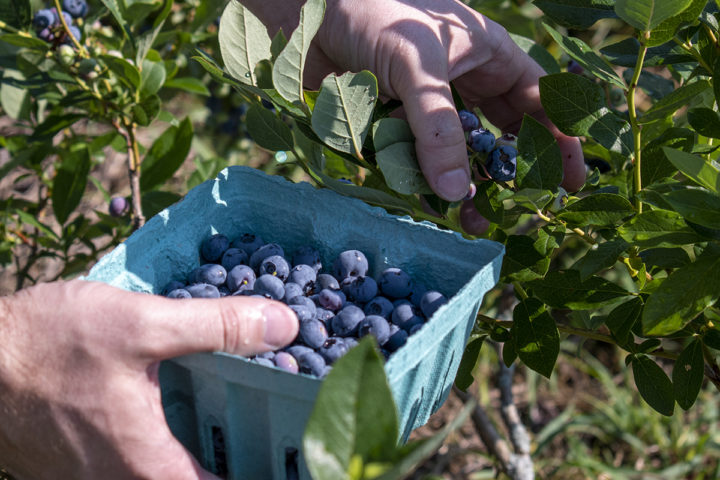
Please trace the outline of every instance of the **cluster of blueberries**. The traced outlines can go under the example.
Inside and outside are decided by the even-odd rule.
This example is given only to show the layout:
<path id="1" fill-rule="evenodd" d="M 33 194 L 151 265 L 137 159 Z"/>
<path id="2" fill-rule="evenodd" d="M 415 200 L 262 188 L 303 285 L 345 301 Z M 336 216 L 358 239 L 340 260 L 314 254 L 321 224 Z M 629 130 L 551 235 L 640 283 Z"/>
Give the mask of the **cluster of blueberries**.
<path id="1" fill-rule="evenodd" d="M 200 254 L 204 263 L 190 273 L 186 282 L 171 281 L 161 293 L 170 298 L 217 298 L 229 295 L 247 295 L 283 301 L 296 313 L 300 324 L 298 336 L 291 345 L 281 350 L 251 357 L 251 361 L 268 366 L 274 366 L 293 373 L 300 372 L 318 377 L 325 377 L 334 362 L 345 354 L 364 336 L 372 335 L 386 359 L 407 341 L 408 336 L 418 331 L 440 306 L 447 302 L 447 298 L 441 293 L 412 280 L 408 273 L 398 268 L 387 268 L 375 278 L 370 275 L 367 257 L 358 250 L 343 251 L 334 261 L 328 273 L 324 273 L 319 251 L 311 246 L 301 246 L 288 258 L 278 243 L 266 243 L 257 235 L 246 233 L 230 242 L 224 234 L 214 234 L 202 242 Z"/>
<path id="2" fill-rule="evenodd" d="M 487 155 L 484 166 L 489 176 L 496 181 L 509 181 L 515 179 L 518 153 L 516 148 L 517 140 L 513 134 L 505 134 L 497 139 L 489 130 L 482 128 L 478 117 L 473 112 L 462 110 L 458 112 L 463 129 L 466 133 L 466 137 L 469 148 L 474 152 Z"/>
<path id="3" fill-rule="evenodd" d="M 64 43 L 68 44 L 72 43 L 62 28 L 60 17 L 56 8 L 40 9 L 35 15 L 33 19 L 33 25 L 39 38 L 48 42 L 60 43 Z M 88 11 L 88 6 L 86 0 L 63 0 L 62 5 L 62 14 L 68 27 L 70 32 L 76 40 L 80 41 L 82 34 L 80 29 L 75 23 L 76 20 L 85 17 Z"/>

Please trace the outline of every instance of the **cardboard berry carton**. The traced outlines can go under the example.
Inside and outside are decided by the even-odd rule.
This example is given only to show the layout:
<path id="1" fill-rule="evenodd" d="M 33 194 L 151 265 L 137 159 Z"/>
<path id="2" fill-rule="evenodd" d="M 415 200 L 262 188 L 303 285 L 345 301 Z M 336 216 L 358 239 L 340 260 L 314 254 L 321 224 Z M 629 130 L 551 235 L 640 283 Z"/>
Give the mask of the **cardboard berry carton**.
<path id="1" fill-rule="evenodd" d="M 504 250 L 502 245 L 488 240 L 468 240 L 456 233 L 439 229 L 434 225 L 388 214 L 385 210 L 302 182 L 298 184 L 245 167 L 231 167 L 222 171 L 217 178 L 193 189 L 181 201 L 156 215 L 122 244 L 100 260 L 86 278 L 134 291 L 157 293 L 171 280 L 183 279 L 200 264 L 199 246 L 206 237 L 219 232 L 231 238 L 250 231 L 291 251 L 308 244 L 319 249 L 323 264 L 331 264 L 340 252 L 354 248 L 366 254 L 371 272 L 375 277 L 387 267 L 398 267 L 409 273 L 412 279 L 441 292 L 449 299 L 405 345 L 390 356 L 385 368 L 398 410 L 400 424 L 399 441 L 405 441 L 413 429 L 424 424 L 448 396 L 484 294 L 498 282 Z M 220 352 L 183 356 L 163 363 L 160 373 L 165 415 L 174 434 L 208 469 L 232 479 L 287 479 L 297 474 L 302 479 L 309 479 L 301 450 L 303 431 L 322 380 L 303 374 L 293 374 Z"/>

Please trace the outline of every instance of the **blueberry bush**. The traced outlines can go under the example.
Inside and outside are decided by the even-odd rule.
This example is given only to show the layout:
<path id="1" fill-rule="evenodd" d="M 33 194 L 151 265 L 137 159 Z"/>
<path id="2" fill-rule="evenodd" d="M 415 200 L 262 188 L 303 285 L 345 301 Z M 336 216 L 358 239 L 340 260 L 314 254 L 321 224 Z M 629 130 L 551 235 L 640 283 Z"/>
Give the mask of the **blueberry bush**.
<path id="1" fill-rule="evenodd" d="M 548 378 L 554 372 L 563 337 L 573 336 L 609 343 L 621 350 L 641 397 L 659 414 L 670 416 L 692 408 L 704 383 L 720 388 L 720 242 L 720 164 L 716 161 L 720 135 L 720 86 L 713 79 L 720 66 L 720 13 L 714 0 L 533 0 L 544 15 L 539 21 L 523 21 L 512 38 L 549 73 L 540 80 L 541 101 L 548 116 L 563 133 L 581 137 L 589 175 L 579 192 L 563 191 L 561 153 L 549 130 L 528 115 L 517 132 L 500 132 L 456 98 L 458 113 L 467 137 L 474 184 L 467 196 L 486 220 L 483 236 L 506 245 L 499 290 L 511 287 L 514 298 L 511 319 L 493 318 L 501 295 L 491 294 L 477 319 L 455 385 L 467 390 L 484 341 L 502 343 L 502 360 L 508 365 L 519 363 Z M 35 280 L 28 272 L 43 256 L 60 259 L 64 266 L 57 278 L 75 275 L 141 225 L 146 217 L 181 198 L 170 184 L 191 150 L 194 128 L 190 118 L 177 118 L 168 105 L 176 95 L 202 96 L 221 113 L 207 122 L 221 145 L 240 133 L 274 156 L 275 167 L 296 167 L 318 186 L 461 233 L 460 204 L 445 202 L 432 194 L 415 160 L 413 135 L 406 121 L 389 116 L 400 103 L 379 101 L 376 77 L 368 71 L 328 75 L 317 92 L 303 88 L 302 78 L 308 41 L 318 30 L 326 6 L 323 0 L 306 0 L 298 28 L 288 38 L 282 30 L 272 39 L 258 19 L 238 2 L 100 1 L 67 0 L 32 6 L 29 0 L 0 0 L 0 61 L 3 67 L 0 106 L 18 132 L 0 139 L 10 159 L 0 167 L 0 178 L 18 170 L 40 184 L 37 200 L 2 199 L 0 263 L 16 262 L 20 287 Z M 436 437 L 402 446 L 396 446 L 397 419 L 390 408 L 383 416 L 372 409 L 349 410 L 341 405 L 391 404 L 379 354 L 365 341 L 339 361 L 325 380 L 307 430 L 305 446 L 309 467 L 315 478 L 401 478 L 469 415 L 470 407 Z M 126 156 L 130 196 L 109 193 L 91 173 L 110 147 Z M 77 213 L 89 183 L 102 192 L 110 207 L 90 218 Z M 194 161 L 194 174 L 183 188 L 213 176 L 226 162 L 210 154 Z M 600 45 L 584 32 L 609 22 L 616 33 Z M 152 143 L 143 146 L 138 130 L 168 124 Z M 466 2 L 492 17 L 494 2 Z M 272 268 L 276 277 L 290 267 L 279 262 L 262 266 L 259 259 L 257 268 Z M 526 2 L 511 2 L 514 16 L 522 18 Z M 30 250 L 23 265 L 14 254 L 21 246 Z M 239 272 L 232 281 L 238 288 L 250 273 Z M 327 293 L 327 305 L 343 301 Z M 212 262 L 214 245 L 202 253 Z M 214 271 L 196 272 L 208 281 Z"/>

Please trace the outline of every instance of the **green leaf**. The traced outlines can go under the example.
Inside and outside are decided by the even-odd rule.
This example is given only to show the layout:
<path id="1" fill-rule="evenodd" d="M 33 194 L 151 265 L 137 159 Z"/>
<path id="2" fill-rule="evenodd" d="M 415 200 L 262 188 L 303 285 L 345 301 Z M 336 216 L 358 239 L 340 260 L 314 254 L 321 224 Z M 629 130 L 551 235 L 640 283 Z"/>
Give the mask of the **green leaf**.
<path id="1" fill-rule="evenodd" d="M 421 170 L 415 157 L 415 143 L 400 142 L 389 145 L 376 153 L 376 158 L 377 164 L 384 176 L 388 187 L 397 192 L 406 195 L 411 195 L 417 193 L 424 193 L 428 194 L 432 192 Z"/>
<path id="2" fill-rule="evenodd" d="M 125 17 L 125 13 L 124 2 L 118 2 L 118 0 L 101 0 L 102 2 L 111 13 L 117 22 L 121 29 L 126 39 L 132 39 L 130 32 L 130 28 Z"/>
<path id="3" fill-rule="evenodd" d="M 229 1 L 222 15 L 219 27 L 218 39 L 222 58 L 227 72 L 241 83 L 256 86 L 257 82 L 254 71 L 257 63 L 271 57 L 270 47 L 271 41 L 263 24 L 251 11 L 243 6 L 241 2 L 235 1 Z"/>
<path id="4" fill-rule="evenodd" d="M 712 138 L 720 138 L 720 117 L 716 111 L 706 107 L 699 107 L 688 110 L 688 121 L 693 128 L 701 135 Z"/>
<path id="5" fill-rule="evenodd" d="M 720 266 L 720 256 L 705 252 L 695 262 L 679 268 L 669 275 L 647 300 L 642 319 L 643 333 L 652 336 L 667 336 L 680 330 L 697 316 L 706 308 L 716 302 L 720 297 L 720 277 L 717 273 Z"/>
<path id="6" fill-rule="evenodd" d="M 707 90 L 711 88 L 711 83 L 706 80 L 700 80 L 682 86 L 656 103 L 638 119 L 639 123 L 646 124 L 669 117 L 681 108 L 687 105 L 697 97 L 701 95 Z"/>
<path id="7" fill-rule="evenodd" d="M 69 127 L 81 119 L 85 118 L 85 114 L 51 114 L 39 125 L 35 129 L 30 138 L 34 141 L 40 141 L 50 139 L 62 130 Z"/>
<path id="8" fill-rule="evenodd" d="M 589 136 L 609 150 L 628 156 L 633 150 L 632 132 L 629 123 L 622 119 L 607 108 L 602 88 L 597 84 L 581 76 L 570 73 L 561 73 L 541 77 L 539 82 L 540 86 L 541 101 L 548 116 L 563 133 L 575 136 Z"/>
<path id="9" fill-rule="evenodd" d="M 600 277 L 594 276 L 585 281 L 581 281 L 579 272 L 574 270 L 549 272 L 544 279 L 536 280 L 528 283 L 527 287 L 531 289 L 532 293 L 544 303 L 554 308 L 587 309 L 596 308 L 620 297 L 628 295 L 627 291 L 618 285 Z"/>
<path id="10" fill-rule="evenodd" d="M 597 21 L 604 18 L 615 18 L 616 14 L 613 8 L 614 0 L 534 0 L 533 4 L 542 10 L 546 15 L 559 24 L 569 28 L 584 30 L 589 28 Z"/>
<path id="11" fill-rule="evenodd" d="M 140 88 L 141 82 L 141 75 L 137 67 L 123 58 L 117 57 L 110 55 L 101 55 L 101 59 L 114 74 L 118 76 L 118 79 L 133 90 Z"/>
<path id="12" fill-rule="evenodd" d="M 690 5 L 691 0 L 616 0 L 615 11 L 619 17 L 632 26 L 642 32 L 649 32 L 665 20 L 677 15 L 684 10 Z"/>
<path id="13" fill-rule="evenodd" d="M 467 391 L 467 389 L 474 381 L 473 372 L 478 361 L 481 347 L 485 339 L 484 335 L 479 336 L 470 340 L 466 346 L 461 360 L 455 380 L 455 386 L 463 391 Z"/>
<path id="14" fill-rule="evenodd" d="M 135 39 L 136 49 L 135 63 L 139 65 L 142 64 L 151 49 L 167 18 L 170 13 L 173 6 L 173 0 L 162 0 L 161 4 L 155 1 L 150 5 L 154 12 L 146 17 L 146 25 L 152 21 L 150 28 L 140 33 Z"/>
<path id="15" fill-rule="evenodd" d="M 689 6 L 683 10 L 680 14 L 672 16 L 662 22 L 652 30 L 650 37 L 646 45 L 653 46 L 659 45 L 671 40 L 678 31 L 680 26 L 685 23 L 694 23 L 702 13 L 705 6 L 708 2 L 707 0 L 692 0 Z"/>
<path id="16" fill-rule="evenodd" d="M 376 153 L 394 143 L 403 142 L 413 143 L 415 139 L 411 129 L 407 121 L 397 118 L 383 118 L 373 123 L 373 143 Z"/>
<path id="17" fill-rule="evenodd" d="M 568 205 L 558 213 L 558 217 L 562 220 L 577 225 L 584 226 L 588 225 L 599 226 L 610 226 L 635 213 L 635 209 L 629 201 L 621 195 L 609 193 L 596 193 L 583 198 L 578 201 Z"/>
<path id="18" fill-rule="evenodd" d="M 271 54 L 271 61 L 274 62 L 278 56 L 285 47 L 288 41 L 284 34 L 284 33 L 281 27 L 276 34 L 272 39 L 270 48 Z"/>
<path id="19" fill-rule="evenodd" d="M 398 422 L 395 404 L 384 370 L 382 361 L 371 338 L 366 338 L 333 365 L 332 369 L 321 385 L 303 437 L 303 449 L 306 462 L 313 479 L 318 480 L 349 480 L 348 469 L 354 456 L 359 456 L 364 462 L 382 457 L 395 450 L 398 432 Z"/>
<path id="20" fill-rule="evenodd" d="M 546 127 L 529 115 L 525 115 L 518 136 L 518 150 L 520 154 L 517 164 L 517 173 L 515 181 L 519 188 L 528 188 L 549 190 L 555 193 L 563 178 L 562 159 L 560 150 L 554 137 Z"/>
<path id="21" fill-rule="evenodd" d="M 346 73 L 340 76 L 331 74 L 324 79 L 312 115 L 312 129 L 325 144 L 340 151 L 354 155 L 358 158 L 362 158 L 361 149 L 368 131 L 378 93 L 377 80 L 373 74 L 367 71 L 357 73 Z"/>
<path id="22" fill-rule="evenodd" d="M 641 248 L 660 247 L 669 247 L 696 243 L 702 240 L 685 222 L 682 216 L 674 211 L 658 210 L 646 211 L 632 218 L 618 228 L 618 233 L 625 241 Z"/>
<path id="23" fill-rule="evenodd" d="M 644 400 L 654 409 L 660 413 L 667 416 L 672 416 L 675 402 L 673 386 L 669 378 L 665 373 L 662 368 L 644 354 L 640 354 L 632 358 L 632 367 L 634 379 L 639 392 Z"/>
<path id="24" fill-rule="evenodd" d="M 133 105 L 132 109 L 135 122 L 142 126 L 148 126 L 156 117 L 159 113 L 161 105 L 161 101 L 158 95 L 152 95 L 144 99 L 141 103 Z"/>
<path id="25" fill-rule="evenodd" d="M 563 49 L 567 54 L 578 62 L 583 68 L 591 73 L 596 77 L 609 83 L 613 84 L 622 89 L 626 87 L 623 81 L 613 69 L 609 62 L 592 50 L 593 49 L 580 39 L 562 34 L 547 24 L 542 24 L 550 35 Z"/>
<path id="26" fill-rule="evenodd" d="M 4 42 L 19 47 L 23 47 L 46 52 L 50 48 L 50 44 L 38 38 L 26 36 L 22 34 L 0 34 L 0 42 Z"/>
<path id="27" fill-rule="evenodd" d="M 269 150 L 278 151 L 292 150 L 294 146 L 294 141 L 290 128 L 278 115 L 267 109 L 258 103 L 253 103 L 246 112 L 246 124 L 248 132 L 254 141 L 260 146 Z"/>
<path id="28" fill-rule="evenodd" d="M 523 36 L 508 32 L 512 40 L 536 62 L 542 67 L 545 72 L 550 74 L 555 73 L 560 73 L 561 70 L 556 59 L 550 54 L 546 48 L 540 45 L 531 39 Z"/>
<path id="29" fill-rule="evenodd" d="M 193 136 L 193 130 L 191 120 L 187 117 L 177 126 L 170 126 L 156 139 L 143 159 L 140 182 L 141 191 L 146 192 L 170 179 L 185 160 L 189 152 Z"/>
<path id="30" fill-rule="evenodd" d="M 559 353 L 560 343 L 559 334 L 554 320 L 541 302 L 534 298 L 528 298 L 518 303 L 513 311 L 513 320 L 512 333 L 516 352 L 518 356 L 528 367 L 549 378 L 553 369 Z"/>
<path id="31" fill-rule="evenodd" d="M 501 277 L 508 277 L 509 279 L 523 282 L 542 278 L 548 270 L 550 263 L 550 258 L 536 249 L 535 241 L 527 235 L 511 235 L 507 237 L 506 246 L 506 251 L 503 261 L 501 273 Z"/>
<path id="32" fill-rule="evenodd" d="M 166 72 L 164 64 L 161 62 L 155 62 L 147 59 L 143 61 L 142 66 L 140 86 L 141 98 L 145 98 L 152 95 L 156 94 L 164 84 L 166 77 Z"/>
<path id="33" fill-rule="evenodd" d="M 309 47 L 322 22 L 325 9 L 325 0 L 307 0 L 301 9 L 299 23 L 293 32 L 286 46 L 278 56 L 273 66 L 273 81 L 275 88 L 281 96 L 290 102 L 302 104 L 304 100 L 303 95 L 303 73 Z"/>
<path id="34" fill-rule="evenodd" d="M 8 83 L 3 82 L 0 86 L 0 104 L 4 112 L 11 118 L 15 120 L 27 119 L 30 112 L 31 102 L 31 95 L 28 89 L 18 87 Z M 25 80 L 24 76 L 20 71 L 12 69 L 5 69 L 2 74 L 2 80 L 9 78 L 14 78 L 20 80 Z"/>
<path id="35" fill-rule="evenodd" d="M 716 163 L 708 161 L 701 157 L 684 152 L 669 148 L 663 148 L 663 151 L 668 159 L 680 172 L 700 185 L 716 193 L 720 192 L 720 169 Z"/>
<path id="36" fill-rule="evenodd" d="M 640 49 L 640 44 L 637 38 L 632 37 L 609 45 L 601 49 L 600 52 L 609 61 L 615 65 L 631 68 L 635 66 Z M 669 65 L 679 63 L 686 63 L 695 60 L 691 56 L 684 51 L 681 47 L 673 42 L 669 42 L 659 46 L 650 48 L 647 51 L 644 63 L 645 66 Z"/>
<path id="37" fill-rule="evenodd" d="M 630 246 L 626 241 L 620 239 L 605 242 L 597 245 L 596 248 L 591 249 L 570 268 L 576 270 L 580 273 L 581 280 L 585 280 L 600 271 L 610 268 L 617 262 L 620 255 Z"/>
<path id="38" fill-rule="evenodd" d="M 673 269 L 681 267 L 691 262 L 689 255 L 684 249 L 679 247 L 677 248 L 652 248 L 640 252 L 640 256 L 647 267 L 650 268 L 655 267 L 663 269 Z M 693 244 L 698 242 L 689 242 Z"/>
<path id="39" fill-rule="evenodd" d="M 477 192 L 473 200 L 476 208 L 482 216 L 486 218 L 490 221 L 497 224 L 502 224 L 504 217 L 504 206 L 502 201 L 498 197 L 500 192 L 500 188 L 497 183 L 488 181 L 477 185 Z"/>
<path id="40" fill-rule="evenodd" d="M 64 224 L 70 215 L 80 203 L 87 184 L 88 176 L 91 164 L 90 150 L 86 146 L 69 151 L 61 151 L 61 161 L 56 174 L 53 180 L 53 186 L 51 195 L 54 214 L 60 224 Z"/>
<path id="41" fill-rule="evenodd" d="M 620 346 L 626 345 L 632 339 L 630 334 L 634 326 L 640 317 L 643 307 L 643 302 L 641 297 L 634 297 L 629 300 L 615 307 L 608 315 L 605 321 L 605 325 L 609 328 L 613 336 L 618 342 Z"/>
<path id="42" fill-rule="evenodd" d="M 168 88 L 173 88 L 204 96 L 210 96 L 210 92 L 203 82 L 197 78 L 191 77 L 183 77 L 179 78 L 174 78 L 165 82 L 164 86 Z"/>
<path id="43" fill-rule="evenodd" d="M 720 197 L 716 194 L 704 190 L 693 188 L 687 188 L 687 189 L 671 191 L 663 195 L 664 200 L 668 202 L 672 207 L 676 211 L 682 215 L 686 221 L 692 222 L 711 229 L 720 229 Z"/>
<path id="44" fill-rule="evenodd" d="M 29 0 L 0 0 L 0 21 L 4 22 L 12 27 L 22 30 L 29 28 L 32 20 L 31 4 Z"/>
<path id="45" fill-rule="evenodd" d="M 702 343 L 700 339 L 695 339 L 686 346 L 681 353 L 675 363 L 672 374 L 672 381 L 675 394 L 675 398 L 680 407 L 686 410 L 690 409 L 696 400 L 702 385 L 704 374 L 704 361 L 702 347 Z"/>

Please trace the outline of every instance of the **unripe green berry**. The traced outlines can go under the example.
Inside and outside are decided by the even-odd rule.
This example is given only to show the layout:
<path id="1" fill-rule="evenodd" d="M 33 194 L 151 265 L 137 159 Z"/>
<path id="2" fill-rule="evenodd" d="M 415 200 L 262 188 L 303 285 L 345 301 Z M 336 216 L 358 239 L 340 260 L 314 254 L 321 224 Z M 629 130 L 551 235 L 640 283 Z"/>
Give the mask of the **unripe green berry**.
<path id="1" fill-rule="evenodd" d="M 75 61 L 75 51 L 70 45 L 62 44 L 57 50 L 57 54 L 59 62 L 63 65 L 68 66 L 72 65 Z"/>

